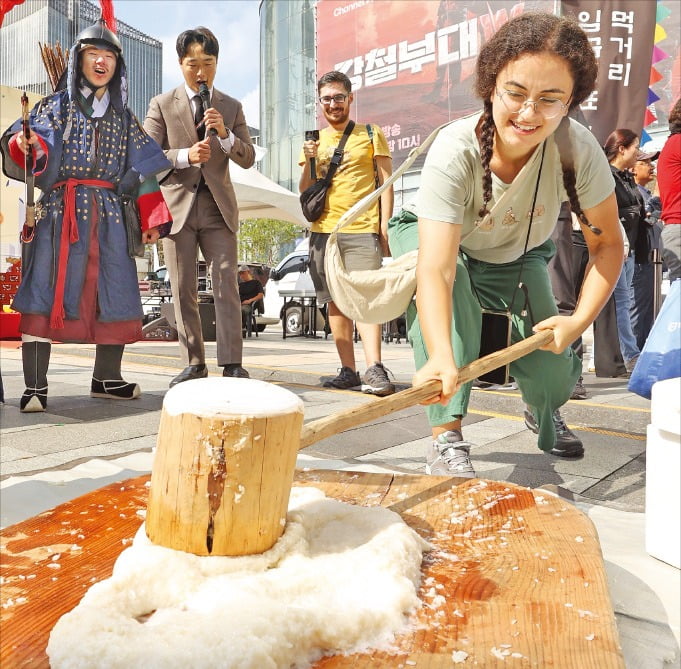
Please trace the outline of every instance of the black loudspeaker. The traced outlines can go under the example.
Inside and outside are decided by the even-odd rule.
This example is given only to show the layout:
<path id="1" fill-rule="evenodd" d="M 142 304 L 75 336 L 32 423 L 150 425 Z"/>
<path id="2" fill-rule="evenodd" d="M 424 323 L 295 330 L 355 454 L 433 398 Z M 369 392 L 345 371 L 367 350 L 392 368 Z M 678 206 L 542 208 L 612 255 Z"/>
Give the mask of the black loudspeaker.
<path id="1" fill-rule="evenodd" d="M 204 341 L 216 341 L 216 320 L 214 303 L 200 302 L 198 304 L 202 330 L 202 334 Z M 161 305 L 161 315 L 166 318 L 171 327 L 177 329 L 173 303 L 166 303 Z"/>
<path id="2" fill-rule="evenodd" d="M 216 320 L 214 303 L 199 303 L 198 305 L 202 329 L 202 333 L 204 341 L 216 342 Z"/>

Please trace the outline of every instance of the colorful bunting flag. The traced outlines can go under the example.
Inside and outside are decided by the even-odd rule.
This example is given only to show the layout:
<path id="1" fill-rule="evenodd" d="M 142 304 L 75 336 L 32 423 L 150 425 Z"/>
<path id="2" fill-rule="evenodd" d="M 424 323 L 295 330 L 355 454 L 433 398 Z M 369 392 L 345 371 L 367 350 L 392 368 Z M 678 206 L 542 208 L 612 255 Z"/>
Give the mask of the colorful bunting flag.
<path id="1" fill-rule="evenodd" d="M 663 77 L 663 75 L 657 71 L 654 67 L 651 67 L 649 86 L 651 86 L 655 84 L 660 81 Z"/>
<path id="2" fill-rule="evenodd" d="M 654 112 L 654 103 L 661 98 L 652 90 L 652 86 L 658 82 L 664 77 L 655 69 L 654 65 L 670 56 L 656 45 L 668 37 L 665 28 L 659 24 L 671 15 L 671 10 L 666 7 L 658 0 L 656 10 L 656 23 L 654 37 L 654 43 L 652 55 L 647 104 L 648 108 L 646 109 L 640 143 L 642 147 L 653 138 L 646 132 L 645 128 L 655 122 L 658 119 Z"/>
<path id="3" fill-rule="evenodd" d="M 666 7 L 658 2 L 656 10 L 656 22 L 659 23 L 670 16 L 671 10 Z"/>
<path id="4" fill-rule="evenodd" d="M 669 57 L 663 50 L 656 46 L 653 49 L 652 59 L 652 63 L 654 64 Z"/>

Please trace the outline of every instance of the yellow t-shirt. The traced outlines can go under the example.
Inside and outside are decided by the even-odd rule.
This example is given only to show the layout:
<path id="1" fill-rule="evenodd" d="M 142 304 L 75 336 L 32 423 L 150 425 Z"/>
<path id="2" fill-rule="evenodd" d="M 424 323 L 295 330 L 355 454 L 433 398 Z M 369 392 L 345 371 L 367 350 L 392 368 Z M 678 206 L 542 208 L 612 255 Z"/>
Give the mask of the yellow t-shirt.
<path id="1" fill-rule="evenodd" d="M 384 134 L 378 126 L 372 124 L 373 136 L 373 147 L 365 124 L 356 123 L 345 144 L 343 157 L 327 192 L 326 205 L 322 217 L 311 225 L 311 231 L 328 233 L 332 231 L 341 216 L 353 205 L 363 197 L 375 189 L 375 175 L 373 161 L 374 156 L 391 156 Z M 320 142 L 317 155 L 316 170 L 318 178 L 325 177 L 335 150 L 341 140 L 343 133 L 329 128 L 320 131 Z M 378 233 L 380 224 L 378 203 L 375 204 L 350 225 L 343 228 L 343 233 Z M 306 163 L 302 149 L 299 160 L 301 166 Z"/>

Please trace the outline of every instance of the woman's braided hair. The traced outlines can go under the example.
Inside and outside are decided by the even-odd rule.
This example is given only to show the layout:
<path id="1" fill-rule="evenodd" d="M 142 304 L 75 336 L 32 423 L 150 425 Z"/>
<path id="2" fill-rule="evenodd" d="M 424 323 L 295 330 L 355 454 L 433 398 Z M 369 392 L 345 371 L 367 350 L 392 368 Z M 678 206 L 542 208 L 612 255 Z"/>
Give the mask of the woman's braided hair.
<path id="1" fill-rule="evenodd" d="M 475 92 L 483 101 L 484 106 L 479 131 L 480 150 L 483 169 L 483 205 L 478 214 L 482 217 L 489 211 L 487 207 L 492 195 L 492 180 L 490 164 L 496 127 L 493 120 L 491 99 L 495 92 L 497 78 L 501 70 L 509 63 L 526 54 L 551 53 L 565 60 L 574 82 L 574 87 L 569 104 L 570 111 L 575 110 L 594 91 L 597 72 L 597 62 L 592 48 L 585 33 L 574 20 L 545 13 L 525 13 L 504 24 L 482 48 L 477 60 Z M 579 202 L 576 190 L 576 179 L 572 147 L 569 137 L 569 120 L 565 116 L 554 133 L 560 154 L 564 185 L 573 211 L 584 225 L 589 224 Z"/>

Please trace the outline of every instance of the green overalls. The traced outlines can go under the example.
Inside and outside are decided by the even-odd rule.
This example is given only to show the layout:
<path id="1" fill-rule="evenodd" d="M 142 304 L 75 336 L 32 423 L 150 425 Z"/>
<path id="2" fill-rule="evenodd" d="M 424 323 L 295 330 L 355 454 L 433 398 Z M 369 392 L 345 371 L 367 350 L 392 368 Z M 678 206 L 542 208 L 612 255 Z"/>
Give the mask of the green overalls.
<path id="1" fill-rule="evenodd" d="M 532 335 L 531 315 L 536 323 L 558 313 L 546 265 L 555 252 L 555 246 L 550 239 L 543 244 L 527 252 L 523 263 L 521 280 L 527 287 L 530 308 L 525 316 L 521 315 L 525 305 L 525 296 L 522 290 L 517 290 L 514 304 L 509 306 L 518 282 L 521 259 L 506 264 L 493 264 L 468 257 L 462 252 L 458 255 L 455 281 L 453 289 L 452 345 L 455 361 L 459 368 L 477 359 L 480 346 L 481 308 L 512 311 L 512 344 Z M 551 414 L 567 401 L 581 372 L 581 361 L 574 353 L 573 348 L 569 347 L 559 355 L 546 351 L 535 351 L 510 364 L 510 372 L 518 384 L 523 400 L 531 409 L 539 426 L 538 446 L 542 451 L 549 451 L 554 447 L 556 436 Z M 389 221 L 389 242 L 393 256 L 397 257 L 418 247 L 417 217 L 412 213 L 404 210 Z M 466 415 L 472 386 L 472 382 L 463 385 L 446 406 L 435 404 L 425 406 L 431 427 L 446 424 Z M 407 311 L 407 333 L 414 353 L 416 368 L 421 368 L 426 363 L 428 356 L 423 339 L 415 304 L 413 301 Z M 471 280 L 475 288 L 475 294 L 471 287 Z M 427 290 L 427 286 L 416 289 Z"/>

